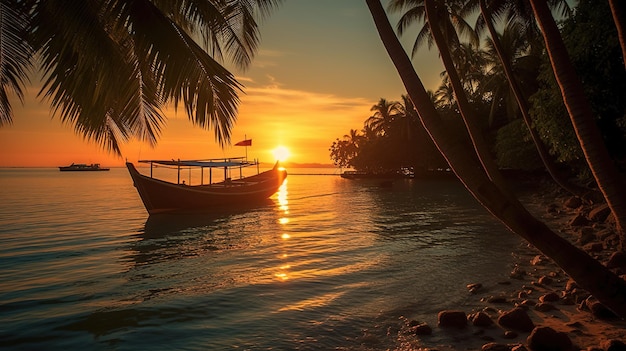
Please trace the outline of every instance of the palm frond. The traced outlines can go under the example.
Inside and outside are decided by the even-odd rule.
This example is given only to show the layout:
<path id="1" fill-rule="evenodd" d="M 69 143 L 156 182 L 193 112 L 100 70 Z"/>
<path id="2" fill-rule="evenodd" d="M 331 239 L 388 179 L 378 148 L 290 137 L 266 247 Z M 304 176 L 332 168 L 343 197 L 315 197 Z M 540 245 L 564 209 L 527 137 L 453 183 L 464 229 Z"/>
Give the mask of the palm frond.
<path id="1" fill-rule="evenodd" d="M 230 130 L 236 118 L 236 112 L 239 100 L 237 94 L 241 90 L 241 86 L 235 79 L 233 75 L 205 52 L 191 37 L 155 7 L 149 0 L 137 0 L 125 9 L 125 16 L 132 25 L 137 56 L 142 57 L 151 68 L 161 96 L 165 102 L 172 102 L 177 109 L 181 102 L 186 112 L 195 124 L 208 129 L 213 128 L 216 140 L 223 146 L 230 141 Z"/>
<path id="2" fill-rule="evenodd" d="M 49 100 L 54 113 L 65 123 L 72 125 L 76 131 L 87 139 L 95 141 L 111 152 L 120 154 L 119 144 L 134 137 L 155 142 L 163 117 L 153 115 L 162 101 L 155 88 L 150 95 L 145 93 L 144 76 L 138 74 L 129 38 L 129 31 L 121 23 L 123 19 L 110 11 L 116 9 L 111 3 L 103 5 L 101 1 L 81 1 L 67 7 L 57 1 L 51 0 L 40 3 L 35 12 L 36 29 L 33 36 L 33 46 L 39 51 L 45 78 L 40 94 Z M 137 118 L 143 118 L 142 128 L 137 127 Z M 154 107 L 145 109 L 146 104 Z"/>
<path id="3" fill-rule="evenodd" d="M 233 62 L 241 69 L 246 69 L 251 62 L 260 40 L 259 29 L 259 21 L 269 14 L 283 0 L 228 0 L 216 1 L 190 0 L 182 2 L 181 12 L 194 23 L 189 34 L 193 34 L 195 28 L 202 38 L 202 42 L 217 59 L 221 60 L 225 52 Z M 178 21 L 174 21 L 179 25 Z"/>
<path id="4" fill-rule="evenodd" d="M 0 2 L 0 127 L 4 125 L 12 123 L 13 117 L 12 107 L 10 101 L 10 95 L 15 95 L 22 103 L 24 97 L 22 88 L 28 80 L 28 72 L 32 67 L 32 61 L 33 51 L 28 41 L 30 20 L 29 13 L 29 1 L 9 0 Z"/>
<path id="5" fill-rule="evenodd" d="M 37 1 L 32 12 L 36 25 L 31 42 L 40 58 L 45 81 L 39 94 L 50 101 L 54 114 L 86 138 L 97 142 L 106 149 L 120 155 L 120 144 L 133 138 L 155 145 L 165 120 L 162 107 L 170 103 L 176 108 L 182 106 L 193 123 L 207 129 L 213 129 L 217 141 L 223 146 L 230 142 L 230 132 L 235 121 L 242 86 L 219 62 L 224 51 L 239 65 L 248 66 L 259 40 L 256 18 L 266 15 L 281 0 L 219 0 L 211 1 L 189 0 L 170 1 L 164 0 L 85 0 L 68 4 L 62 0 Z M 193 39 L 201 39 L 197 35 L 203 36 L 210 54 Z"/>

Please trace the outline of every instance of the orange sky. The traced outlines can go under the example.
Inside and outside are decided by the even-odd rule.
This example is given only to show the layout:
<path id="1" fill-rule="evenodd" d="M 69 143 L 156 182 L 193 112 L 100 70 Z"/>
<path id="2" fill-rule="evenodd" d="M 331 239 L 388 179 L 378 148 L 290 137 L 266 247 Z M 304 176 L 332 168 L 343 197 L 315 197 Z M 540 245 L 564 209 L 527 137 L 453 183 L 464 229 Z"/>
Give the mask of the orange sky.
<path id="1" fill-rule="evenodd" d="M 232 132 L 232 143 L 243 140 L 245 135 L 253 140 L 253 145 L 248 150 L 248 157 L 267 162 L 274 162 L 272 151 L 278 144 L 287 147 L 291 154 L 289 161 L 300 163 L 331 163 L 328 149 L 334 140 L 348 133 L 350 129 L 361 129 L 365 119 L 371 115 L 370 109 L 381 97 L 397 101 L 405 91 L 378 37 L 364 0 L 291 0 L 283 3 L 277 11 L 263 22 L 261 29 L 261 45 L 251 67 L 245 72 L 233 71 L 246 88 L 241 98 L 237 122 Z M 48 105 L 37 98 L 38 81 L 28 88 L 24 107 L 14 98 L 14 124 L 0 128 L 0 167 L 53 167 L 73 163 L 100 163 L 104 166 L 123 166 L 124 160 L 171 158 L 191 159 L 242 156 L 245 148 L 232 146 L 222 150 L 213 140 L 213 132 L 194 127 L 184 114 L 167 111 L 168 121 L 156 148 L 135 142 L 122 146 L 123 157 L 119 158 L 104 151 L 96 143 L 86 141 L 74 133 L 71 126 L 63 125 L 57 117 L 53 118 Z M 428 89 L 435 89 L 439 83 L 440 66 L 437 54 L 424 49 L 414 61 L 416 69 Z M 409 48 L 414 37 L 408 36 L 402 39 Z"/>

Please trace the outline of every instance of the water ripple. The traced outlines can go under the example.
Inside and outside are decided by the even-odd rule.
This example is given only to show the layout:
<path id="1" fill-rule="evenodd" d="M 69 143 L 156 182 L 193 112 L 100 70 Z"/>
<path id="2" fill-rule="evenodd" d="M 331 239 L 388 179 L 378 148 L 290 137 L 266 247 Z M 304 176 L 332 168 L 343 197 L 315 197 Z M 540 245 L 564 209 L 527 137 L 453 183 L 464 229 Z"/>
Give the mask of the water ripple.
<path id="1" fill-rule="evenodd" d="M 267 203 L 252 209 L 209 214 L 147 216 L 124 169 L 114 169 L 94 177 L 64 175 L 48 170 L 0 172 L 4 200 L 0 206 L 0 304 L 0 343 L 14 349 L 60 349 L 129 350 L 162 348 L 196 350 L 219 349 L 384 350 L 412 343 L 397 336 L 406 318 L 432 321 L 437 311 L 451 305 L 461 305 L 467 300 L 466 284 L 470 281 L 495 281 L 508 273 L 509 251 L 519 242 L 480 208 L 458 183 L 397 181 L 390 190 L 330 176 L 290 176 L 285 187 Z"/>

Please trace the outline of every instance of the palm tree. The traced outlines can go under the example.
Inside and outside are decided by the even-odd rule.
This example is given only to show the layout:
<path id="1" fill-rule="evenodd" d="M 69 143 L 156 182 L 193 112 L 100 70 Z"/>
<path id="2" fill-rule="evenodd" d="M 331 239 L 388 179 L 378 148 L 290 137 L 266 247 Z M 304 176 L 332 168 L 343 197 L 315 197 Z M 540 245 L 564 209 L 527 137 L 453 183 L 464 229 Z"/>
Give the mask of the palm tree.
<path id="1" fill-rule="evenodd" d="M 401 137 L 406 141 L 410 141 L 419 131 L 421 124 L 419 117 L 415 108 L 408 95 L 401 95 L 401 101 L 397 103 L 397 109 L 399 118 L 397 120 L 397 129 L 399 129 L 401 133 Z"/>
<path id="2" fill-rule="evenodd" d="M 95 141 L 108 150 L 120 155 L 120 143 L 135 138 L 155 144 L 165 118 L 162 109 L 165 105 L 181 106 L 195 125 L 214 130 L 215 139 L 223 146 L 230 141 L 230 131 L 234 122 L 242 86 L 220 62 L 227 59 L 244 69 L 250 63 L 258 42 L 258 18 L 267 14 L 281 0 L 177 1 L 143 0 L 87 0 L 70 2 L 59 0 L 2 1 L 0 30 L 3 38 L 3 49 L 0 54 L 0 120 L 4 124 L 12 122 L 11 106 L 7 98 L 7 89 L 14 90 L 21 99 L 27 69 L 36 63 L 44 78 L 40 95 L 49 100 L 54 113 L 89 140 Z M 4 40 L 7 36 L 12 38 L 5 50 Z"/>
<path id="3" fill-rule="evenodd" d="M 602 193 L 616 220 L 616 228 L 620 238 L 620 250 L 626 251 L 626 183 L 618 171 L 605 146 L 600 132 L 595 122 L 592 109 L 584 92 L 582 84 L 571 62 L 556 23 L 545 1 L 530 0 L 534 12 L 541 29 L 554 73 L 560 89 L 574 129 L 588 164 L 599 188 Z"/>
<path id="4" fill-rule="evenodd" d="M 428 29 L 422 28 L 419 33 L 413 49 L 413 53 L 417 51 L 417 46 L 427 40 L 430 47 L 434 41 L 439 49 L 441 58 L 447 73 L 448 79 L 452 87 L 457 105 L 470 136 L 475 150 L 484 168 L 491 179 L 504 191 L 508 193 L 507 186 L 497 167 L 495 160 L 486 141 L 472 107 L 469 103 L 463 84 L 450 51 L 461 51 L 462 47 L 456 30 L 462 35 L 468 33 L 471 40 L 477 43 L 476 32 L 467 30 L 469 26 L 460 14 L 464 12 L 464 1 L 418 0 L 392 0 L 388 7 L 393 11 L 408 9 L 401 17 L 398 26 L 398 31 L 401 35 L 405 28 L 414 20 L 422 21 Z"/>
<path id="5" fill-rule="evenodd" d="M 330 157 L 334 162 L 334 164 L 340 167 L 349 167 L 353 166 L 353 160 L 358 156 L 360 148 L 362 147 L 363 143 L 367 141 L 366 136 L 361 134 L 358 130 L 352 128 L 348 134 L 344 135 L 342 139 L 336 139 L 332 144 L 329 150 L 330 152 Z"/>
<path id="6" fill-rule="evenodd" d="M 477 88 L 481 80 L 484 79 L 485 72 L 485 68 L 487 65 L 487 54 L 484 49 L 471 43 L 461 42 L 458 47 L 450 50 L 455 63 L 455 67 L 462 82 L 464 90 L 467 94 L 470 101 L 475 101 L 479 99 Z"/>
<path id="7" fill-rule="evenodd" d="M 399 112 L 402 117 L 398 119 L 396 129 L 400 129 L 400 139 L 404 141 L 405 154 L 407 154 L 415 172 L 425 171 L 431 168 L 437 168 L 445 166 L 445 162 L 422 124 L 417 111 L 409 95 L 403 94 L 398 105 Z"/>
<path id="8" fill-rule="evenodd" d="M 621 48 L 622 50 L 622 54 L 625 66 L 626 68 L 626 6 L 623 1 L 613 0 L 609 0 L 609 4 L 611 9 L 612 14 L 617 30 Z"/>
<path id="9" fill-rule="evenodd" d="M 425 41 L 430 49 L 434 43 L 429 24 L 424 0 L 391 0 L 388 6 L 390 10 L 398 12 L 407 9 L 400 18 L 397 27 L 398 32 L 401 36 L 409 26 L 414 23 L 424 23 L 415 40 L 412 50 L 412 56 L 414 56 Z M 478 45 L 479 39 L 472 27 L 461 14 L 465 13 L 463 1 L 447 1 L 439 0 L 439 18 L 450 18 L 442 25 L 442 30 L 451 48 L 455 48 L 461 45 L 457 33 L 468 37 L 473 44 Z"/>
<path id="10" fill-rule="evenodd" d="M 496 33 L 496 40 L 487 37 L 485 45 L 487 54 L 486 58 L 488 68 L 485 73 L 485 78 L 481 80 L 479 89 L 481 93 L 490 96 L 491 104 L 490 122 L 498 117 L 493 114 L 499 107 L 503 107 L 506 112 L 505 118 L 510 121 L 521 117 L 521 112 L 513 90 L 507 78 L 505 69 L 496 46 L 500 47 L 507 59 L 508 68 L 514 76 L 516 85 L 525 89 L 520 89 L 524 97 L 529 96 L 538 89 L 537 72 L 540 66 L 541 58 L 539 54 L 529 51 L 529 46 L 526 41 L 520 34 L 520 25 L 516 22 L 507 22 L 503 29 L 502 33 Z M 517 84 L 523 79 L 524 84 Z M 530 67 L 523 67 L 524 63 Z"/>
<path id="11" fill-rule="evenodd" d="M 482 165 L 490 179 L 501 189 L 506 193 L 510 192 L 504 179 L 498 169 L 494 158 L 484 136 L 474 110 L 468 101 L 466 93 L 456 68 L 444 34 L 440 29 L 445 24 L 440 24 L 440 15 L 446 13 L 446 11 L 440 10 L 438 4 L 435 0 L 424 0 L 424 5 L 430 28 L 430 32 L 439 49 L 441 59 L 448 75 L 449 80 L 454 92 L 458 108 L 471 138 L 472 143 Z M 449 17 L 445 17 L 442 22 L 446 24 Z"/>
<path id="12" fill-rule="evenodd" d="M 543 50 L 543 47 L 540 30 L 537 26 L 529 0 L 491 0 L 488 8 L 490 12 L 489 17 L 491 21 L 500 19 L 504 23 L 516 23 L 520 28 L 519 36 L 524 38 L 531 47 L 531 51 Z M 486 19 L 482 14 L 483 10 L 480 6 L 480 0 L 469 0 L 463 8 L 465 17 L 471 14 L 478 8 L 481 13 L 476 19 L 475 29 L 477 33 L 482 33 L 489 24 Z M 560 16 L 565 17 L 570 16 L 573 12 L 567 0 L 547 0 L 549 6 L 556 11 Z"/>
<path id="13" fill-rule="evenodd" d="M 398 106 L 398 102 L 393 101 L 389 101 L 382 97 L 377 104 L 371 107 L 370 111 L 374 111 L 374 114 L 367 119 L 365 123 L 368 126 L 375 132 L 379 135 L 385 135 L 389 130 L 392 124 L 399 116 Z"/>
<path id="14" fill-rule="evenodd" d="M 499 62 L 516 102 L 524 122 L 530 133 L 531 138 L 540 157 L 546 169 L 556 183 L 562 188 L 573 194 L 580 194 L 579 189 L 570 184 L 559 172 L 547 148 L 532 124 L 532 120 L 530 116 L 530 110 L 528 101 L 514 73 L 512 63 L 515 57 L 514 50 L 507 50 L 502 44 L 501 37 L 496 31 L 494 27 L 491 10 L 487 6 L 484 0 L 479 0 L 480 9 L 484 23 L 488 29 L 491 36 L 490 43 L 499 58 Z M 536 31 L 527 28 L 534 28 L 530 24 L 522 25 L 519 20 L 514 22 L 511 20 L 505 28 L 503 36 L 508 34 L 507 38 L 513 38 L 513 43 L 524 36 L 519 35 L 522 27 L 528 32 L 534 33 Z M 515 13 L 522 13 L 522 11 L 511 11 Z"/>
<path id="15" fill-rule="evenodd" d="M 432 96 L 433 100 L 438 108 L 444 108 L 453 109 L 456 105 L 456 100 L 453 89 L 450 83 L 446 72 L 441 73 L 442 81 L 438 89 L 434 92 Z"/>
<path id="16" fill-rule="evenodd" d="M 447 160 L 455 173 L 465 186 L 480 203 L 513 232 L 521 236 L 548 257 L 552 259 L 583 288 L 587 290 L 608 307 L 622 317 L 626 317 L 626 282 L 599 262 L 558 235 L 530 214 L 517 200 L 505 195 L 486 175 L 469 154 L 466 145 L 451 136 L 439 117 L 419 77 L 416 73 L 409 58 L 402 47 L 390 24 L 380 0 L 366 0 L 380 37 L 407 91 L 419 113 L 420 118 L 439 149 Z"/>

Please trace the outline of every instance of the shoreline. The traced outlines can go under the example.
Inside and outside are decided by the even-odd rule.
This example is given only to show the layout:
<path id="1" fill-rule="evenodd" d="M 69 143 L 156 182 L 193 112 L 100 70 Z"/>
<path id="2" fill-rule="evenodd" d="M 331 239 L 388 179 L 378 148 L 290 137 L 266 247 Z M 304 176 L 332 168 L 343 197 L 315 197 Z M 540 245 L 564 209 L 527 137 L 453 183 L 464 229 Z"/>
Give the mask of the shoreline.
<path id="1" fill-rule="evenodd" d="M 554 337 L 563 341 L 564 345 L 568 345 L 568 338 L 571 347 L 565 346 L 548 348 L 553 351 L 566 350 L 626 350 L 626 321 L 608 316 L 613 312 L 593 306 L 593 298 L 585 291 L 577 287 L 559 267 L 524 240 L 519 247 L 512 251 L 514 264 L 509 279 L 496 282 L 466 282 L 470 300 L 475 302 L 474 306 L 462 306 L 455 310 L 440 311 L 437 326 L 429 326 L 419 321 L 408 321 L 406 327 L 400 331 L 405 344 L 400 349 L 408 346 L 412 349 L 437 351 L 458 350 L 533 350 L 529 345 L 530 328 L 513 328 L 501 325 L 499 318 L 515 309 L 522 309 L 536 327 L 548 327 L 559 334 Z M 616 239 L 610 216 L 596 216 L 603 204 L 587 205 L 553 187 L 542 184 L 530 186 L 526 183 L 519 197 L 523 205 L 536 217 L 557 233 L 601 262 L 606 265 L 614 251 Z M 448 326 L 444 315 L 449 312 L 465 314 L 465 321 L 456 321 L 450 317 Z M 622 266 L 613 270 L 624 278 L 626 267 Z M 456 341 L 452 344 L 443 343 L 437 335 Z M 538 340 L 539 331 L 534 331 L 533 340 Z"/>

